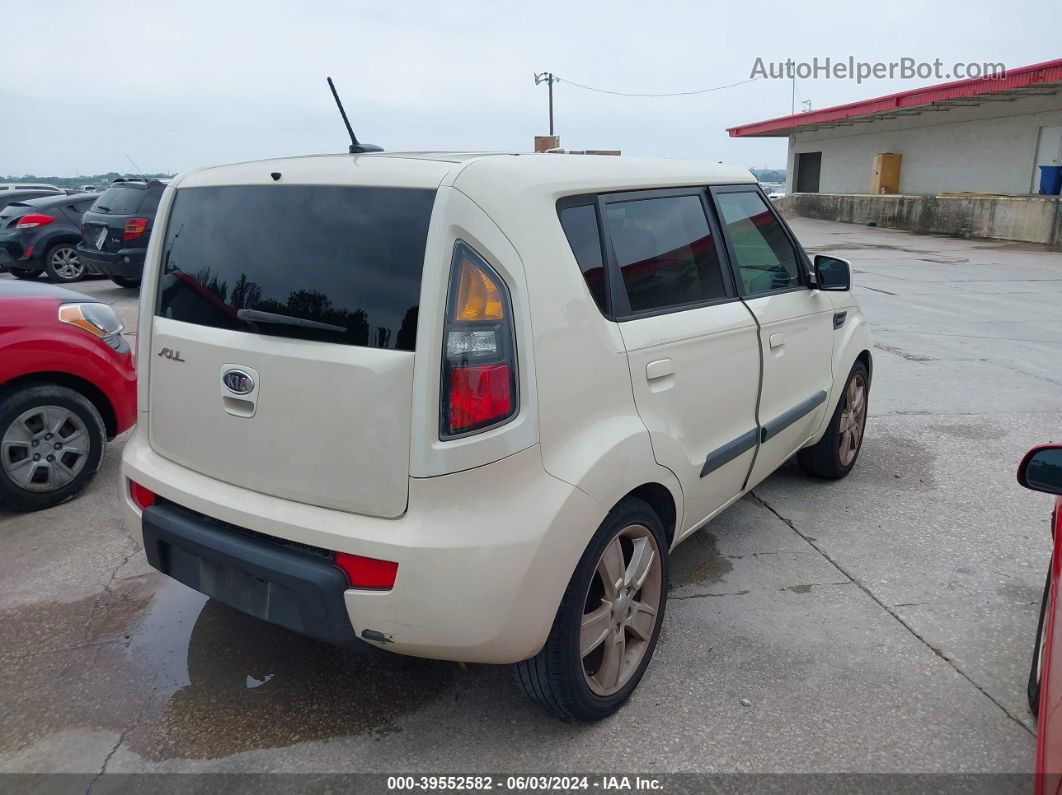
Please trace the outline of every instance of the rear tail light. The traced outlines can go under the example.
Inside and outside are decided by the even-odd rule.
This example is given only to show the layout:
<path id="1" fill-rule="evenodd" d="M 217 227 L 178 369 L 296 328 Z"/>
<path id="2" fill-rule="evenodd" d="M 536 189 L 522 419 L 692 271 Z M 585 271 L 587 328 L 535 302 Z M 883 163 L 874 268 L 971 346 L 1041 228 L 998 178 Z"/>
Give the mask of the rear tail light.
<path id="1" fill-rule="evenodd" d="M 141 236 L 145 231 L 149 222 L 149 218 L 137 217 L 126 219 L 123 230 L 123 240 L 127 241 L 135 239 Z"/>
<path id="2" fill-rule="evenodd" d="M 131 480 L 129 482 L 130 494 L 134 501 L 140 508 L 145 509 L 151 506 L 156 501 L 156 494 L 145 487 Z"/>
<path id="3" fill-rule="evenodd" d="M 360 588 L 384 590 L 389 590 L 393 588 L 397 575 L 398 563 L 356 555 L 336 551 L 334 562 L 346 575 L 351 588 Z"/>
<path id="4" fill-rule="evenodd" d="M 55 217 L 45 214 L 30 213 L 22 216 L 17 220 L 15 229 L 22 229 L 33 228 L 48 225 L 55 221 Z"/>
<path id="5" fill-rule="evenodd" d="M 440 437 L 444 439 L 484 430 L 504 422 L 517 412 L 518 388 L 514 330 L 508 289 L 499 275 L 468 245 L 459 241 L 456 246 L 451 271 L 444 330 L 444 344 L 441 389 L 441 422 Z"/>

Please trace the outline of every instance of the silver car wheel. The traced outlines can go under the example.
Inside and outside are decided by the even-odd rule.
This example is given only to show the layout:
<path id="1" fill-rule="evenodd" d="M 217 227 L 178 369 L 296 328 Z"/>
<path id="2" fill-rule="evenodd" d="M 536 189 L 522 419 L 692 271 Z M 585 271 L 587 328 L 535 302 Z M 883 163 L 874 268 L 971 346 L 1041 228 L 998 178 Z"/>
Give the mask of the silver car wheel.
<path id="1" fill-rule="evenodd" d="M 579 649 L 585 680 L 591 691 L 600 696 L 609 696 L 622 689 L 638 669 L 650 646 L 659 616 L 662 588 L 662 568 L 660 552 L 654 534 L 645 525 L 633 524 L 624 528 L 608 542 L 599 560 L 584 603 L 579 642 Z"/>
<path id="2" fill-rule="evenodd" d="M 60 406 L 46 405 L 32 408 L 22 413 L 6 428 L 0 441 L 0 464 L 8 477 L 20 488 L 34 492 L 55 491 L 69 484 L 82 472 L 89 458 L 91 441 L 85 422 L 71 410 Z"/>
<path id="3" fill-rule="evenodd" d="M 57 275 L 66 280 L 76 280 L 84 274 L 84 267 L 80 262 L 76 249 L 68 246 L 63 246 L 54 250 L 50 257 L 50 266 Z"/>

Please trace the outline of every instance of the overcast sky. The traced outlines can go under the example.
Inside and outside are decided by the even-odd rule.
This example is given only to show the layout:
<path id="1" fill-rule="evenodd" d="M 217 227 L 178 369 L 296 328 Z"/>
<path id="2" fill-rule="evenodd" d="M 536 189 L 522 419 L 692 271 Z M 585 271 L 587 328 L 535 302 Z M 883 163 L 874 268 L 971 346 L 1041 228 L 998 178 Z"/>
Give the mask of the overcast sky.
<path id="1" fill-rule="evenodd" d="M 295 2 L 52 0 L 44 5 L 2 0 L 6 50 L 0 90 L 0 174 L 74 175 L 130 170 L 126 152 L 146 171 L 178 171 L 197 165 L 344 149 L 348 141 L 323 78 L 333 75 L 359 138 L 389 149 L 530 150 L 533 135 L 547 133 L 546 87 L 533 85 L 533 72 L 548 70 L 573 81 L 611 90 L 652 93 L 694 90 L 746 80 L 757 57 L 772 60 L 824 58 L 890 61 L 906 56 L 925 61 L 1000 61 L 1013 68 L 1062 56 L 1062 15 L 1050 0 L 1002 4 L 998 0 L 845 2 L 581 2 L 344 2 L 337 0 Z M 626 153 L 718 160 L 749 166 L 784 167 L 785 139 L 730 139 L 724 128 L 790 113 L 790 81 L 761 80 L 720 92 L 677 98 L 625 98 L 592 93 L 563 82 L 555 86 L 556 128 L 568 148 L 620 148 Z M 799 96 L 819 108 L 930 84 L 937 80 L 864 81 L 798 80 Z"/>

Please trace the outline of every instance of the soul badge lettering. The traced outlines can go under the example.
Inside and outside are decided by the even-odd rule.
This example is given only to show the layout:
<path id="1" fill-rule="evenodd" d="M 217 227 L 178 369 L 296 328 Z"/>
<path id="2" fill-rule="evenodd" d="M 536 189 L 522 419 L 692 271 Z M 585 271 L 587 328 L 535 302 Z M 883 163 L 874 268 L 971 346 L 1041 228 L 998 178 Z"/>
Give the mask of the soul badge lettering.
<path id="1" fill-rule="evenodd" d="M 183 358 L 182 359 L 179 351 L 166 347 L 164 347 L 158 352 L 157 356 L 162 357 L 179 362 L 186 362 Z"/>

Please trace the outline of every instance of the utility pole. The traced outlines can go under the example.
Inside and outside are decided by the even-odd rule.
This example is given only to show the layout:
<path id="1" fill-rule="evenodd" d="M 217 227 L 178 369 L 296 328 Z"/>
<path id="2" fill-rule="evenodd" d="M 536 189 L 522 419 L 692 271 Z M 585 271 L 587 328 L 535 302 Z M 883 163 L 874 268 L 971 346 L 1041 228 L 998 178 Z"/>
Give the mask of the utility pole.
<path id="1" fill-rule="evenodd" d="M 553 137 L 554 133 L 553 91 L 553 84 L 558 80 L 551 72 L 543 72 L 534 74 L 536 86 L 545 81 L 548 85 L 549 128 L 549 135 Z"/>
<path id="2" fill-rule="evenodd" d="M 790 69 L 790 73 L 792 81 L 791 96 L 791 115 L 795 115 L 796 79 L 796 74 L 795 65 L 792 59 L 787 59 L 786 65 Z"/>

